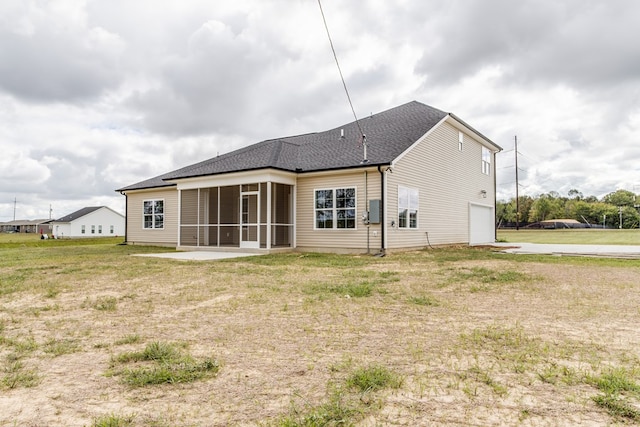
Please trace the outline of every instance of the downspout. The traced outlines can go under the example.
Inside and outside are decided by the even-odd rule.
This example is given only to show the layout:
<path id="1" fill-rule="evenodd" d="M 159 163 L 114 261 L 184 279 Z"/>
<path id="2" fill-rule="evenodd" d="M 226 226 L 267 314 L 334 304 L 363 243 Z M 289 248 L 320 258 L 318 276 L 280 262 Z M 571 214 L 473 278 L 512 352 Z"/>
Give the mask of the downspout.
<path id="1" fill-rule="evenodd" d="M 385 229 L 386 231 L 385 213 L 384 215 L 386 205 L 385 204 L 385 172 L 383 172 L 380 165 L 378 165 L 377 168 L 380 174 L 381 178 L 381 214 L 380 212 L 381 218 L 381 245 L 380 252 L 379 256 L 385 256 L 386 252 L 385 243 Z"/>
<path id="2" fill-rule="evenodd" d="M 494 195 L 493 199 L 494 219 L 494 242 L 498 241 L 497 233 L 498 229 L 497 224 L 497 212 L 496 208 L 497 200 L 497 193 L 496 170 L 496 154 L 494 151 L 493 156 L 493 160 L 492 164 L 493 168 L 493 181 L 494 189 L 493 193 Z"/>
<path id="3" fill-rule="evenodd" d="M 367 229 L 367 255 L 371 254 L 370 253 L 370 234 L 369 209 L 367 203 L 368 205 L 368 171 L 366 170 L 364 171 L 365 189 L 365 206 L 366 216 L 365 220 Z"/>

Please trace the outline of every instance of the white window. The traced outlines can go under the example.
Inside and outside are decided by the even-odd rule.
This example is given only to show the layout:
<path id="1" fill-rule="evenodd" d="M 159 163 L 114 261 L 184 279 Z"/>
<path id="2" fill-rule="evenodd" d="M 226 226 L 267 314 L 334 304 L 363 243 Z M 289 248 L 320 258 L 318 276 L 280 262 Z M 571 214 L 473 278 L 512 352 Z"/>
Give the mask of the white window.
<path id="1" fill-rule="evenodd" d="M 484 147 L 482 147 L 482 173 L 488 175 L 490 175 L 491 165 L 491 152 L 488 148 Z"/>
<path id="2" fill-rule="evenodd" d="M 91 225 L 91 234 L 95 234 L 95 225 Z"/>
<path id="3" fill-rule="evenodd" d="M 338 188 L 336 189 L 329 189 L 315 190 L 314 204 L 315 218 L 315 229 L 352 229 L 356 228 L 356 188 Z"/>
<path id="4" fill-rule="evenodd" d="M 98 225 L 98 234 L 102 234 L 102 225 Z"/>
<path id="5" fill-rule="evenodd" d="M 114 225 L 110 225 L 110 234 L 114 234 Z"/>
<path id="6" fill-rule="evenodd" d="M 85 225 L 81 225 L 81 234 L 85 234 L 86 230 L 86 226 Z"/>
<path id="7" fill-rule="evenodd" d="M 161 199 L 157 200 L 147 200 L 143 201 L 143 229 L 162 229 L 164 222 L 164 200 Z"/>
<path id="8" fill-rule="evenodd" d="M 463 147 L 464 135 L 462 132 L 459 132 L 458 145 L 459 151 L 463 151 Z"/>
<path id="9" fill-rule="evenodd" d="M 398 189 L 398 228 L 417 228 L 419 198 L 419 194 L 417 189 L 410 188 L 399 186 Z"/>

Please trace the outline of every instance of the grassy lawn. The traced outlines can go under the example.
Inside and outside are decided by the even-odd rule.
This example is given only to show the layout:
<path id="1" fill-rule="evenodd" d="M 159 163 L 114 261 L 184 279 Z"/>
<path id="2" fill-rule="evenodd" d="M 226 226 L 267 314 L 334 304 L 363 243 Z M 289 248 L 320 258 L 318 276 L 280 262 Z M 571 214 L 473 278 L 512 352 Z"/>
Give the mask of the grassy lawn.
<path id="1" fill-rule="evenodd" d="M 129 256 L 168 249 L 119 245 L 121 238 L 46 241 L 7 234 L 0 237 L 0 425 L 137 426 L 227 426 L 522 425 L 608 425 L 640 423 L 640 282 L 640 261 L 503 254 L 482 248 L 446 248 L 393 254 L 383 257 L 291 253 L 217 261 L 196 262 Z"/>
<path id="2" fill-rule="evenodd" d="M 594 244 L 601 245 L 605 244 L 620 245 L 640 245 L 640 230 L 635 229 L 631 230 L 574 229 L 546 230 L 532 230 L 522 229 L 520 230 L 498 230 L 498 240 L 506 242 L 550 243 L 551 244 Z"/>

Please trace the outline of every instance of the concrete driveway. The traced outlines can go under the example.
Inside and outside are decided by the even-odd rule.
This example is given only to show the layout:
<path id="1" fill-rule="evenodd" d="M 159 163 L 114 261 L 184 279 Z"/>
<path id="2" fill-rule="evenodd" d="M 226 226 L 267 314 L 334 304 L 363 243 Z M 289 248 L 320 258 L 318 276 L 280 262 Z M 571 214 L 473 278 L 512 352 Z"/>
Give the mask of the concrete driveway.
<path id="1" fill-rule="evenodd" d="M 591 245 L 569 244 L 548 244 L 526 243 L 495 243 L 494 246 L 501 247 L 505 247 L 504 252 L 508 253 L 525 254 L 544 254 L 574 256 L 583 256 L 606 257 L 619 258 L 640 259 L 640 246 L 626 245 Z"/>

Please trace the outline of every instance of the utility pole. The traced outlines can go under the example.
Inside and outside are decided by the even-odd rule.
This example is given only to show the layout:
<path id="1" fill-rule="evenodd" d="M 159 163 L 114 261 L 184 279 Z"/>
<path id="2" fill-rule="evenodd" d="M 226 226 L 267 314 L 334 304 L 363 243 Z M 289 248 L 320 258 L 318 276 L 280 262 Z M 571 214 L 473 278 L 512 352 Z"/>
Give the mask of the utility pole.
<path id="1" fill-rule="evenodd" d="M 516 192 L 516 230 L 519 230 L 519 217 L 520 213 L 519 208 L 519 193 L 518 170 L 518 155 L 517 138 L 517 134 L 514 138 L 515 148 L 514 146 L 515 158 L 515 170 Z"/>
<path id="2" fill-rule="evenodd" d="M 52 207 L 50 203 L 49 214 L 49 218 L 51 221 L 52 217 Z"/>
<path id="3" fill-rule="evenodd" d="M 16 219 L 16 212 L 17 198 L 14 197 L 14 204 L 13 217 L 13 221 L 17 220 Z"/>
<path id="4" fill-rule="evenodd" d="M 623 227 L 623 218 L 622 216 L 623 210 L 622 206 L 619 206 L 619 229 L 622 229 Z"/>

